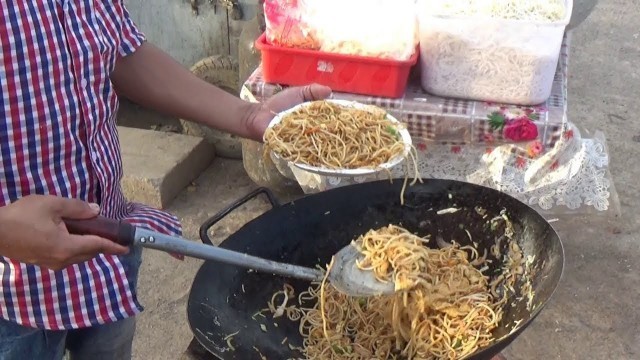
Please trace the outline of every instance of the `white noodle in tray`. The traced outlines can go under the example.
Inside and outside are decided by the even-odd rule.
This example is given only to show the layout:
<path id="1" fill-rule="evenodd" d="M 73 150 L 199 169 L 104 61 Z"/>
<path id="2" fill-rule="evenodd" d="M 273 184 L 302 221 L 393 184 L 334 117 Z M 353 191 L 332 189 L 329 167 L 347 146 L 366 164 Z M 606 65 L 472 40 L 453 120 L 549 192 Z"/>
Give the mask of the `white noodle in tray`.
<path id="1" fill-rule="evenodd" d="M 432 94 L 441 96 L 522 105 L 535 105 L 545 102 L 550 95 L 564 33 L 571 16 L 573 0 L 418 0 L 418 12 L 420 32 L 421 64 L 421 82 L 424 89 Z"/>

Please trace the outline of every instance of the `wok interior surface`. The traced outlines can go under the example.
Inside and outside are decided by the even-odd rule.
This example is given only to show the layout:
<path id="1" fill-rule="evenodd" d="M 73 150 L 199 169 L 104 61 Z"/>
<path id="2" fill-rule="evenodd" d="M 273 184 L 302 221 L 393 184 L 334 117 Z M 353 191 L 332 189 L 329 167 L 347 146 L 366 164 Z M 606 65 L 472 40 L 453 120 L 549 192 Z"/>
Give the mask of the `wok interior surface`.
<path id="1" fill-rule="evenodd" d="M 506 307 L 504 316 L 494 335 L 498 340 L 493 345 L 474 354 L 471 358 L 488 359 L 502 350 L 531 322 L 551 296 L 561 277 L 564 258 L 561 242 L 552 227 L 534 210 L 511 197 L 492 189 L 461 182 L 444 180 L 428 180 L 407 188 L 404 206 L 400 205 L 400 189 L 403 181 L 399 179 L 393 182 L 383 181 L 348 186 L 305 197 L 272 210 L 251 221 L 221 244 L 225 248 L 279 261 L 311 267 L 326 265 L 338 250 L 360 235 L 372 229 L 392 224 L 399 225 L 420 236 L 430 235 L 430 246 L 435 247 L 437 234 L 445 241 L 454 240 L 463 245 L 471 244 L 466 229 L 478 245 L 479 252 L 490 248 L 502 232 L 491 228 L 489 220 L 505 210 L 514 227 L 515 237 L 525 256 L 534 256 L 532 280 L 535 309 L 531 312 L 526 309 L 526 297 L 518 300 L 519 294 Z M 197 274 L 191 290 L 188 306 L 189 322 L 196 337 L 203 346 L 222 359 L 283 359 L 301 357 L 301 353 L 291 350 L 288 344 L 301 347 L 302 341 L 297 324 L 284 317 L 276 319 L 253 315 L 267 307 L 267 303 L 275 292 L 282 289 L 285 283 L 292 285 L 298 294 L 310 287 L 308 282 L 259 273 L 228 265 L 205 262 Z M 457 212 L 438 215 L 438 210 L 457 207 Z M 485 217 L 479 213 L 478 208 L 486 210 Z M 493 268 L 500 266 L 499 261 L 494 261 Z M 521 319 L 515 330 L 514 322 Z M 487 274 L 496 273 L 491 268 Z"/>

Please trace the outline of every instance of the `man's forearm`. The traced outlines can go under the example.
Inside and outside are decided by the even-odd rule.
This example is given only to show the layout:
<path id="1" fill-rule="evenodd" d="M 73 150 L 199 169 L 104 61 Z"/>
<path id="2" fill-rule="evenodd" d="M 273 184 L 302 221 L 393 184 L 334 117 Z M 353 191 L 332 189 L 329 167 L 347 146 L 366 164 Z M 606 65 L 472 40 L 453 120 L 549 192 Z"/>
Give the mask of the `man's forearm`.
<path id="1" fill-rule="evenodd" d="M 111 77 L 118 93 L 143 106 L 166 114 L 188 119 L 244 137 L 251 137 L 252 133 L 248 130 L 248 122 L 252 115 L 258 110 L 258 106 L 244 101 L 233 95 L 208 83 L 194 75 L 161 50 L 149 43 L 144 43 L 135 53 L 119 60 Z"/>

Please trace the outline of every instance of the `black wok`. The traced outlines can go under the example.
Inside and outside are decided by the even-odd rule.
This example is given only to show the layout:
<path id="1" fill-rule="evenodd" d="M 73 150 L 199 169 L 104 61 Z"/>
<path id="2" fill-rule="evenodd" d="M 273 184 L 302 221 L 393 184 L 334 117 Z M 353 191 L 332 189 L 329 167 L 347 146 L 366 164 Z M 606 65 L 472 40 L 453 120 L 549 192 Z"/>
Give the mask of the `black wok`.
<path id="1" fill-rule="evenodd" d="M 532 208 L 499 191 L 467 183 L 447 180 L 426 180 L 407 189 L 404 206 L 400 205 L 400 189 L 403 182 L 399 179 L 393 182 L 383 181 L 347 186 L 307 196 L 281 206 L 267 189 L 258 189 L 207 221 L 200 229 L 202 241 L 211 243 L 207 233 L 209 228 L 240 205 L 261 194 L 267 195 L 274 208 L 246 224 L 219 245 L 225 248 L 275 260 L 312 267 L 327 264 L 333 254 L 360 234 L 391 223 L 402 226 L 422 236 L 429 234 L 433 240 L 438 234 L 445 240 L 453 239 L 465 245 L 470 243 L 465 228 L 472 235 L 480 251 L 493 245 L 502 232 L 490 226 L 488 220 L 499 215 L 504 208 L 514 227 L 518 243 L 526 256 L 535 256 L 533 277 L 534 301 L 538 306 L 531 312 L 526 309 L 526 299 L 518 300 L 519 296 L 513 296 L 512 306 L 507 305 L 501 325 L 493 333 L 499 340 L 492 345 L 473 354 L 470 359 L 490 359 L 504 349 L 531 323 L 551 297 L 561 277 L 564 263 L 564 253 L 560 239 L 550 224 Z M 297 325 L 284 317 L 275 320 L 253 315 L 266 307 L 274 292 L 282 289 L 285 282 L 291 284 L 298 293 L 308 288 L 309 283 L 250 271 L 236 267 L 206 261 L 198 271 L 191 288 L 187 309 L 190 327 L 199 343 L 220 359 L 261 359 L 260 354 L 269 359 L 285 359 L 300 356 L 286 344 L 302 345 Z M 453 207 L 462 209 L 454 213 L 437 215 L 436 211 Z M 475 211 L 478 206 L 486 209 L 486 218 Z M 234 333 L 231 343 L 235 350 L 230 349 L 225 339 Z M 500 262 L 495 260 L 492 266 L 498 267 Z M 513 323 L 521 319 L 515 329 Z"/>

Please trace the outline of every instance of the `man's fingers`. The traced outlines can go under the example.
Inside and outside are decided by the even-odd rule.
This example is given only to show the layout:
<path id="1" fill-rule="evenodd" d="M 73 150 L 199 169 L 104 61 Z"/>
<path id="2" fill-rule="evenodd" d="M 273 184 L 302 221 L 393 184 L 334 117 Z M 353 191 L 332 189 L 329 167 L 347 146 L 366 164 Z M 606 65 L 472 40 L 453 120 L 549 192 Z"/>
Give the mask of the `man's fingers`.
<path id="1" fill-rule="evenodd" d="M 329 87 L 317 84 L 313 84 L 302 87 L 302 92 L 303 100 L 308 101 L 323 100 L 327 98 L 332 94 L 332 90 Z"/>
<path id="2" fill-rule="evenodd" d="M 173 253 L 169 253 L 170 256 L 181 261 L 183 261 L 185 258 L 185 256 L 181 254 Z"/>
<path id="3" fill-rule="evenodd" d="M 68 246 L 71 248 L 74 255 L 84 256 L 85 255 L 93 257 L 100 253 L 112 255 L 124 255 L 129 252 L 129 248 L 118 244 L 114 242 L 97 236 L 87 235 L 69 235 L 68 240 Z"/>
<path id="4" fill-rule="evenodd" d="M 51 200 L 53 209 L 60 217 L 74 219 L 86 219 L 94 217 L 98 215 L 100 210 L 98 205 L 89 203 L 77 199 L 73 199 L 58 197 L 56 197 Z"/>
<path id="5" fill-rule="evenodd" d="M 332 91 L 329 87 L 317 84 L 311 84 L 306 86 L 291 87 L 287 88 L 270 99 L 266 104 L 268 105 L 265 107 L 273 113 L 286 110 L 303 102 L 319 100 L 323 100 L 331 96 Z"/>
<path id="6" fill-rule="evenodd" d="M 128 253 L 128 248 L 117 244 L 109 240 L 90 235 L 85 236 L 75 235 L 68 235 L 57 240 L 63 245 L 55 249 L 47 260 L 38 264 L 41 266 L 55 271 L 60 270 L 72 265 L 85 262 L 95 257 L 101 253 L 113 255 L 124 255 Z"/>

